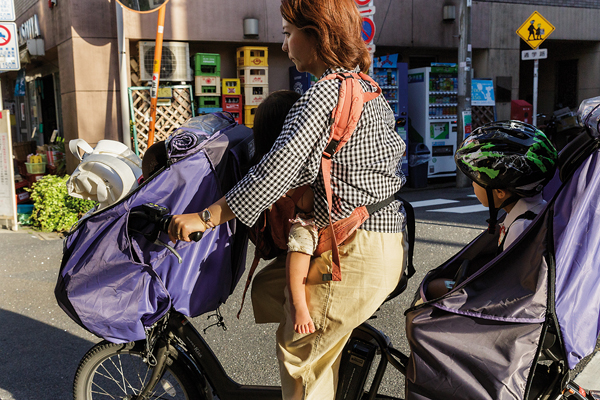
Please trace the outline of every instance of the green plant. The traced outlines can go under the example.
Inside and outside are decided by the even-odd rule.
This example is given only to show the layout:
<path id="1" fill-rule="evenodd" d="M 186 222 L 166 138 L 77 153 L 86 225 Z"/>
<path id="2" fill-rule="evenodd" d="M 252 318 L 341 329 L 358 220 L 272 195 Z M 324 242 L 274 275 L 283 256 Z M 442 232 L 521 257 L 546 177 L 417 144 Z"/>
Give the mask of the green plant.
<path id="1" fill-rule="evenodd" d="M 82 215 L 93 207 L 96 203 L 92 201 L 79 199 L 73 197 L 68 195 L 66 183 L 70 175 L 61 176 L 51 175 L 46 175 L 32 185 L 30 191 L 34 206 L 31 218 L 32 225 L 44 231 L 56 231 L 61 232 L 69 230 L 78 220 Z"/>
<path id="2" fill-rule="evenodd" d="M 66 159 L 64 155 L 65 153 L 65 147 L 64 138 L 60 137 L 57 137 L 54 146 L 54 150 L 58 151 L 63 154 L 63 156 L 57 160 L 55 161 L 56 171 L 56 175 L 57 175 L 61 176 L 66 174 Z"/>

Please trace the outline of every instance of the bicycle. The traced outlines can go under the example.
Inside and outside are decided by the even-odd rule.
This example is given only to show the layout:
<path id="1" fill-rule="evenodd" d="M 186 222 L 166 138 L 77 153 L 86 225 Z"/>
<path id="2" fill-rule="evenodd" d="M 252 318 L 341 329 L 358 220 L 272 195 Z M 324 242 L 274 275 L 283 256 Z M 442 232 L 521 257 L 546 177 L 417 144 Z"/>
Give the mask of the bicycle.
<path id="1" fill-rule="evenodd" d="M 115 399 L 138 400 L 157 399 L 214 400 L 252 399 L 273 400 L 282 398 L 281 388 L 275 386 L 241 385 L 228 375 L 208 344 L 186 316 L 171 309 L 147 331 L 146 340 L 121 344 L 102 341 L 91 348 L 81 360 L 74 379 L 73 392 L 75 400 Z M 340 367 L 336 400 L 353 400 L 398 399 L 377 393 L 389 364 L 405 376 L 410 358 L 393 347 L 390 340 L 384 333 L 365 322 L 354 330 L 343 352 Z M 582 400 L 590 397 L 581 396 L 576 383 L 555 380 L 542 390 L 530 393 L 528 399 L 562 399 L 564 394 Z M 169 216 L 162 210 L 147 206 L 147 210 L 131 213 L 148 219 L 164 232 L 169 224 Z M 540 361 L 546 360 L 552 363 L 560 360 L 557 340 L 549 340 L 541 352 Z M 404 274 L 395 290 L 387 297 L 386 302 L 402 293 L 407 287 L 408 274 Z M 157 235 L 156 231 L 144 234 L 151 240 L 156 240 Z M 367 390 L 367 380 L 372 368 L 376 368 Z M 202 234 L 194 233 L 194 240 L 200 240 Z M 222 324 L 222 317 L 217 312 L 218 324 Z M 374 365 L 376 355 L 380 355 L 378 365 Z M 553 371 L 556 377 L 563 376 L 559 371 Z"/>

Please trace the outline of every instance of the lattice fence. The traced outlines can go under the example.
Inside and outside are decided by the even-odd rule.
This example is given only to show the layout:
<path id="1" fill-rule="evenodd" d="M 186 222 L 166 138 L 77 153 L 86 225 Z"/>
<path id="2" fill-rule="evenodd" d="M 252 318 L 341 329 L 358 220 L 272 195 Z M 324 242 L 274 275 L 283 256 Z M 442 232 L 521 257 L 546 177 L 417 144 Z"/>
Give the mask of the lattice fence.
<path id="1" fill-rule="evenodd" d="M 472 106 L 472 130 L 473 130 L 489 122 L 495 121 L 495 106 Z"/>
<path id="2" fill-rule="evenodd" d="M 172 89 L 172 99 L 160 99 L 159 102 L 167 102 L 171 105 L 158 105 L 157 108 L 154 138 L 155 142 L 167 139 L 172 132 L 194 116 L 193 91 L 191 85 L 179 85 L 167 87 Z M 148 134 L 150 126 L 150 110 L 151 104 L 150 91 L 150 87 L 131 87 L 129 90 L 129 96 L 134 143 L 136 154 L 142 157 L 148 147 Z"/>

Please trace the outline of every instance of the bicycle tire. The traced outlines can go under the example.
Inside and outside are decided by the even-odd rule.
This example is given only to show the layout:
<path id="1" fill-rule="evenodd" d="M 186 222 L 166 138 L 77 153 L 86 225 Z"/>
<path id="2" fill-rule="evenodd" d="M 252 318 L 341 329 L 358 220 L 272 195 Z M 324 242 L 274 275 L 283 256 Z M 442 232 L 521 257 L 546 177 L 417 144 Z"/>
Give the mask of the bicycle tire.
<path id="1" fill-rule="evenodd" d="M 138 394 L 151 374 L 152 368 L 143 361 L 144 342 L 133 342 L 125 344 L 117 344 L 104 341 L 92 347 L 81 360 L 76 373 L 73 386 L 73 392 L 74 400 L 93 400 L 111 398 L 126 398 Z M 176 359 L 170 359 L 163 376 L 152 394 L 151 399 L 188 400 L 208 400 L 206 394 L 201 392 L 196 385 L 188 367 L 182 362 Z"/>

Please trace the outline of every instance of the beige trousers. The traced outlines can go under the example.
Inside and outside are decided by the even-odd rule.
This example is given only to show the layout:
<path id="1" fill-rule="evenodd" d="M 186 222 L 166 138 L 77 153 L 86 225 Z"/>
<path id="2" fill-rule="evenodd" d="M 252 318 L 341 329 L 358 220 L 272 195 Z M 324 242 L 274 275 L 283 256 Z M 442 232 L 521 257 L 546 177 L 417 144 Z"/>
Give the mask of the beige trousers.
<path id="1" fill-rule="evenodd" d="M 358 229 L 345 244 L 339 247 L 342 278 L 339 282 L 321 280 L 323 274 L 331 273 L 330 251 L 312 259 L 306 284 L 307 304 L 316 329 L 313 334 L 299 334 L 294 331 L 290 313 L 288 291 L 286 291 L 285 256 L 277 259 L 260 271 L 254 279 L 251 293 L 256 323 L 280 323 L 277 333 L 277 351 L 284 400 L 297 400 L 334 399 L 337 385 L 337 375 L 342 351 L 353 329 L 368 319 L 378 308 L 396 286 L 407 261 L 407 244 L 404 233 L 385 233 L 365 231 Z"/>

